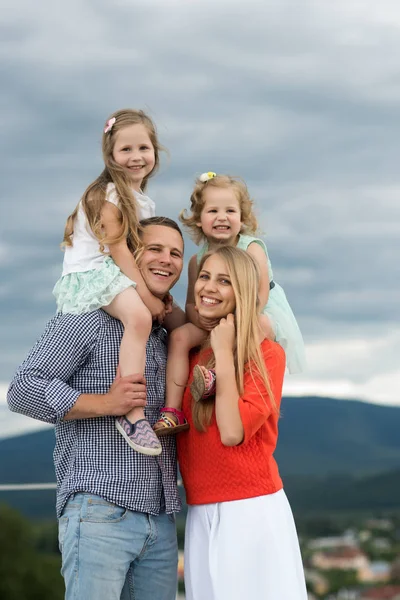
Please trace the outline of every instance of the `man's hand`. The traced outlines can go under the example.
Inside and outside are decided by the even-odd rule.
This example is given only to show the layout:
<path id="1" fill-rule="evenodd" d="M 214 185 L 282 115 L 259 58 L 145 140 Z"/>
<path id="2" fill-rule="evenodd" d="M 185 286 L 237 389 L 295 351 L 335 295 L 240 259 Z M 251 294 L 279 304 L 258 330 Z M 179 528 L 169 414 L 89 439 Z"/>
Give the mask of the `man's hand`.
<path id="1" fill-rule="evenodd" d="M 135 374 L 123 377 L 120 376 L 119 368 L 118 368 L 115 379 L 109 390 L 106 394 L 81 394 L 78 398 L 75 404 L 63 418 L 65 421 L 110 416 L 121 416 L 129 413 L 132 408 L 139 407 L 144 407 L 146 404 L 146 392 L 145 379 L 143 375 Z"/>
<path id="2" fill-rule="evenodd" d="M 144 407 L 146 404 L 146 388 L 144 375 L 134 374 L 123 377 L 121 377 L 118 369 L 115 379 L 108 393 L 104 395 L 104 399 L 105 405 L 104 410 L 104 414 L 112 416 L 121 416 L 126 414 L 136 407 Z"/>

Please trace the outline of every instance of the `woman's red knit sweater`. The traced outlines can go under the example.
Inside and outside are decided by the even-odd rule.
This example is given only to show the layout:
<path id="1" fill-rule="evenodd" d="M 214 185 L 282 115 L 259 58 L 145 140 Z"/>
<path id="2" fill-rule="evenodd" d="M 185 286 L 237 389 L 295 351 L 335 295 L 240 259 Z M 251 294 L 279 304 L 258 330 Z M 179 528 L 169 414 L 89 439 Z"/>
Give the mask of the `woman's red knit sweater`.
<path id="1" fill-rule="evenodd" d="M 259 376 L 253 381 L 251 373 L 246 372 L 244 378 L 244 393 L 239 399 L 239 408 L 244 430 L 244 439 L 240 445 L 232 447 L 224 446 L 221 441 L 214 412 L 211 423 L 205 432 L 199 432 L 193 424 L 191 407 L 192 399 L 189 386 L 186 390 L 183 401 L 183 409 L 191 429 L 178 435 L 178 458 L 188 504 L 203 504 L 237 500 L 275 493 L 283 487 L 274 455 L 278 434 L 278 414 L 273 408 L 265 386 Z M 269 377 L 271 387 L 278 410 L 280 406 L 285 365 L 285 353 L 281 346 L 269 340 L 263 340 L 261 347 Z M 194 367 L 199 361 L 199 352 L 191 360 L 191 375 Z"/>

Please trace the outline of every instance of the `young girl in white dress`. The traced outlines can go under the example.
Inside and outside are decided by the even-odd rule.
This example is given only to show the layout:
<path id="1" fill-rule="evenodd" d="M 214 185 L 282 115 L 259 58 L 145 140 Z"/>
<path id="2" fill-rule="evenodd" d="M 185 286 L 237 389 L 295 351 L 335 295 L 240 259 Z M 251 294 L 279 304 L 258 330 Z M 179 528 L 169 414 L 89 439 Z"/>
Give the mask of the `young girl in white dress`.
<path id="1" fill-rule="evenodd" d="M 258 225 L 246 184 L 242 180 L 226 175 L 217 175 L 213 172 L 203 173 L 196 182 L 191 198 L 190 215 L 183 211 L 180 218 L 197 244 L 204 243 L 199 252 L 190 259 L 186 308 L 188 323 L 172 332 L 170 336 L 167 369 L 166 408 L 162 409 L 160 420 L 155 425 L 156 435 L 168 435 L 176 433 L 184 429 L 179 418 L 182 399 L 189 372 L 189 351 L 203 342 L 207 334 L 217 323 L 212 319 L 198 313 L 195 306 L 193 292 L 199 264 L 204 254 L 222 246 L 234 246 L 247 252 L 253 256 L 260 268 L 259 306 L 261 315 L 260 320 L 266 336 L 276 340 L 285 349 L 287 366 L 290 373 L 298 373 L 304 370 L 306 365 L 304 343 L 300 330 L 282 287 L 274 280 L 272 268 L 265 242 L 256 236 Z M 214 395 L 215 390 L 215 374 L 213 370 L 207 371 L 199 368 L 195 370 L 192 388 L 195 401 Z"/>
<path id="2" fill-rule="evenodd" d="M 149 179 L 159 167 L 159 153 L 161 148 L 153 121 L 142 110 L 124 109 L 113 113 L 105 124 L 102 139 L 104 169 L 97 179 L 88 186 L 76 208 L 67 220 L 63 243 L 65 250 L 62 277 L 55 285 L 54 292 L 59 312 L 77 314 L 90 312 L 101 308 L 124 324 L 124 332 L 120 347 L 119 366 L 121 377 L 136 373 L 144 373 L 146 345 L 152 326 L 153 318 L 161 322 L 172 309 L 172 300 L 169 295 L 164 302 L 155 296 L 148 290 L 135 260 L 135 254 L 140 248 L 141 244 L 138 232 L 140 219 L 155 216 L 155 203 L 144 193 Z M 135 450 L 146 455 L 158 455 L 161 451 L 160 443 L 146 419 L 142 408 L 134 408 L 128 415 L 116 419 L 116 426 L 129 445 Z"/>

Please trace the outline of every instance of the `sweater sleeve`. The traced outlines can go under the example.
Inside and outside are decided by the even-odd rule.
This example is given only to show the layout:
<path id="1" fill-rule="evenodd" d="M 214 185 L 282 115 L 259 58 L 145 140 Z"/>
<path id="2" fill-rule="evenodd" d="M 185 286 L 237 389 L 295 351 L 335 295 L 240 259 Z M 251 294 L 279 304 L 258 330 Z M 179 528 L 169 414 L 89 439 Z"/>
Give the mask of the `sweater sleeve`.
<path id="1" fill-rule="evenodd" d="M 239 409 L 244 431 L 244 438 L 242 444 L 250 440 L 259 429 L 268 419 L 274 410 L 274 405 L 260 375 L 256 372 L 246 371 L 244 378 L 244 393 L 239 399 Z M 273 393 L 276 409 L 279 410 L 281 399 L 284 373 L 285 369 L 285 353 L 281 346 L 274 342 L 266 340 L 262 343 L 262 350 L 266 368 L 268 373 L 271 389 Z"/>

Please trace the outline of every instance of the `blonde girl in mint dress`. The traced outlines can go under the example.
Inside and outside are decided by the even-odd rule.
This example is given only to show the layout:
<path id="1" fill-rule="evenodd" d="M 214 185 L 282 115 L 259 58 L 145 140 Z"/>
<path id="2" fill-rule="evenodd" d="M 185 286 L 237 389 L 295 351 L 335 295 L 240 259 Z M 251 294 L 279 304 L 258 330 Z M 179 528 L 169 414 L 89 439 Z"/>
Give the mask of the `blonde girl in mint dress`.
<path id="1" fill-rule="evenodd" d="M 134 251 L 141 247 L 138 232 L 139 220 L 155 216 L 155 203 L 144 193 L 148 180 L 158 168 L 160 146 L 153 122 L 142 110 L 125 109 L 115 112 L 107 121 L 103 131 L 102 144 L 104 170 L 94 182 L 90 184 L 72 215 L 68 218 L 63 243 L 65 250 L 62 276 L 54 288 L 58 312 L 80 314 L 102 309 L 124 324 L 124 332 L 120 346 L 119 367 L 122 377 L 137 373 L 144 373 L 147 340 L 150 334 L 153 319 L 163 320 L 170 307 L 148 290 L 134 258 Z M 143 408 L 138 407 L 116 420 L 116 427 L 129 445 L 138 452 L 152 456 L 160 454 L 161 445 L 152 428 L 144 416 Z"/>
<path id="2" fill-rule="evenodd" d="M 255 258 L 260 270 L 260 282 L 259 297 L 261 318 L 260 323 L 266 336 L 276 340 L 285 350 L 288 373 L 301 373 L 306 367 L 304 342 L 296 320 L 282 287 L 274 280 L 272 268 L 265 242 L 256 236 L 258 225 L 253 210 L 253 205 L 245 183 L 239 179 L 225 175 L 220 175 L 210 172 L 204 174 L 197 180 L 191 198 L 190 213 L 182 212 L 180 218 L 189 231 L 194 241 L 202 246 L 198 253 L 191 258 L 189 265 L 189 276 L 186 309 L 188 323 L 172 332 L 170 337 L 167 370 L 166 408 L 180 409 L 183 395 L 189 372 L 188 354 L 191 349 L 199 345 L 205 340 L 207 332 L 218 324 L 213 321 L 199 316 L 195 309 L 193 290 L 197 275 L 198 265 L 204 254 L 223 245 L 232 245 L 249 253 Z M 194 372 L 194 378 L 192 384 L 192 396 L 198 401 L 215 393 L 215 373 L 198 367 Z M 173 434 L 176 424 L 170 415 L 162 412 L 160 421 L 156 425 L 157 433 Z M 203 304 L 217 302 L 215 298 L 203 298 Z"/>

